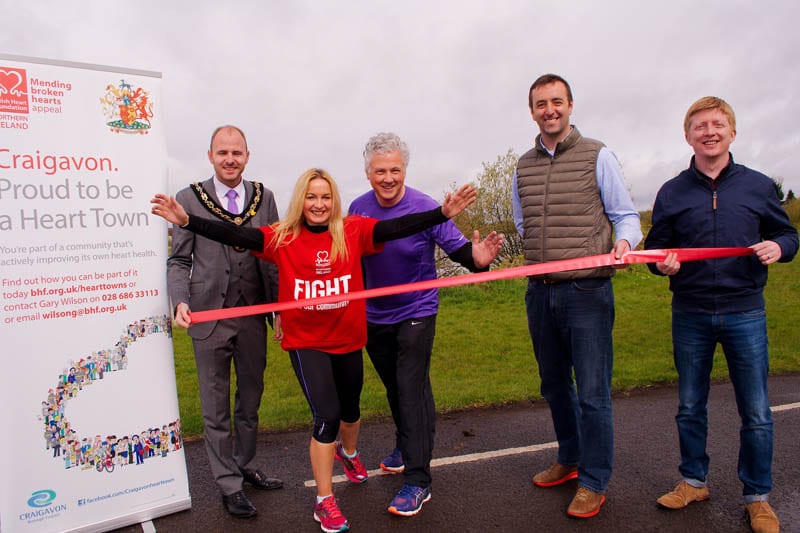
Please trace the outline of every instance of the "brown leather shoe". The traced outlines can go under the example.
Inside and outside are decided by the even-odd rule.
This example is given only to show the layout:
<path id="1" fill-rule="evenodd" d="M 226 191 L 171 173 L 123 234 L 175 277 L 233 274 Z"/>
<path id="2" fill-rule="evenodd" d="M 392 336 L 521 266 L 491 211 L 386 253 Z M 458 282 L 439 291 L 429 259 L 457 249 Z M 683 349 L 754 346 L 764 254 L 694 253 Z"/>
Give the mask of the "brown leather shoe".
<path id="1" fill-rule="evenodd" d="M 578 477 L 577 466 L 565 466 L 556 461 L 547 469 L 534 475 L 532 479 L 533 484 L 540 487 L 550 487 L 559 485 Z"/>
<path id="2" fill-rule="evenodd" d="M 606 499 L 604 494 L 594 492 L 583 487 L 579 487 L 573 499 L 568 508 L 567 513 L 568 516 L 578 518 L 589 518 L 597 515 Z"/>
<path id="3" fill-rule="evenodd" d="M 745 505 L 749 516 L 750 526 L 754 533 L 779 533 L 780 528 L 778 518 L 767 501 L 757 501 Z"/>
<path id="4" fill-rule="evenodd" d="M 672 491 L 665 494 L 657 499 L 657 503 L 663 507 L 671 509 L 680 509 L 685 507 L 690 503 L 697 501 L 703 501 L 709 499 L 709 492 L 707 487 L 697 488 L 692 486 L 685 481 L 681 481 Z"/>

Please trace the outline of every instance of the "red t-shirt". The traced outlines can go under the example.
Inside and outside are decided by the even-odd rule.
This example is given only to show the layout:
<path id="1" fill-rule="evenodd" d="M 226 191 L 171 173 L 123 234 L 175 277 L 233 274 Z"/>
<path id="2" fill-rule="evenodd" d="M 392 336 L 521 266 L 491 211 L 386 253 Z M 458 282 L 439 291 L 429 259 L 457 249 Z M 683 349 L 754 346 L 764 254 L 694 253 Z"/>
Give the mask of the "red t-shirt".
<path id="1" fill-rule="evenodd" d="M 264 233 L 265 249 L 261 252 L 253 252 L 254 256 L 277 264 L 279 273 L 279 302 L 294 301 L 364 290 L 360 257 L 380 252 L 384 246 L 373 244 L 373 232 L 377 219 L 358 216 L 349 216 L 344 219 L 345 240 L 349 254 L 346 262 L 340 259 L 333 263 L 329 261 L 332 240 L 329 232 L 314 233 L 303 227 L 298 237 L 289 244 L 275 249 L 270 245 L 274 232 L 271 226 L 259 228 Z M 360 349 L 366 344 L 366 303 L 364 299 L 352 301 L 345 300 L 337 303 L 317 305 L 281 311 L 282 328 L 284 335 L 281 345 L 284 350 L 313 349 L 333 353 L 346 353 Z"/>

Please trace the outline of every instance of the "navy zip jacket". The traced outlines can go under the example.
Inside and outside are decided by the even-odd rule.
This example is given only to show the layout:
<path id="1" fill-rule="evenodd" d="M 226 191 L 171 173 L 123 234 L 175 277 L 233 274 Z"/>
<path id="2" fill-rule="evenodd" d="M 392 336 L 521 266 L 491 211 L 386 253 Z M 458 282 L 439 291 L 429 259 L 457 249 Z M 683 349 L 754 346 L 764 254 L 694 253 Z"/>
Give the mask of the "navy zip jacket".
<path id="1" fill-rule="evenodd" d="M 714 180 L 698 172 L 693 156 L 689 168 L 663 185 L 656 196 L 652 217 L 652 226 L 643 245 L 647 249 L 721 247 L 748 247 L 764 240 L 772 240 L 780 246 L 782 254 L 779 262 L 790 262 L 798 251 L 798 234 L 779 202 L 774 182 L 765 175 L 734 162 L 731 154 L 729 166 Z M 687 262 L 683 262 L 678 273 L 670 277 L 670 289 L 673 293 L 673 309 L 678 311 L 717 314 L 749 311 L 764 307 L 763 289 L 767 280 L 767 268 L 754 256 L 749 256 Z M 654 264 L 647 264 L 651 271 L 661 275 Z"/>

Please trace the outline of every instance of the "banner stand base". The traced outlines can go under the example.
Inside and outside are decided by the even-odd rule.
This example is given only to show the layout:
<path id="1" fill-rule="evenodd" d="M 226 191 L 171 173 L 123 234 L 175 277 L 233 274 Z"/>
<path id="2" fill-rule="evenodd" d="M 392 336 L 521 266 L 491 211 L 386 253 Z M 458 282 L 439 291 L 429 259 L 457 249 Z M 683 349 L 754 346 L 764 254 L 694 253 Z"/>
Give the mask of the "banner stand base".
<path id="1" fill-rule="evenodd" d="M 121 528 L 139 523 L 144 533 L 152 533 L 156 531 L 152 519 L 182 511 L 191 509 L 191 498 L 188 497 L 165 505 L 142 510 L 108 520 L 87 525 L 76 529 L 68 530 L 71 532 L 103 532 Z"/>

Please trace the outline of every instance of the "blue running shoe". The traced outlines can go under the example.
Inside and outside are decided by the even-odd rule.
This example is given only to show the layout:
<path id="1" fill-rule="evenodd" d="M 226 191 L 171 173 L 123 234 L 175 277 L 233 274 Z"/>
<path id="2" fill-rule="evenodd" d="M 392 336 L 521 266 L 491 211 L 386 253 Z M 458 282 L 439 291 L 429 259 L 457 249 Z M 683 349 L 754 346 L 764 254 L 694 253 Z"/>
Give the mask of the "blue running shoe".
<path id="1" fill-rule="evenodd" d="M 382 470 L 390 473 L 400 473 L 404 471 L 404 463 L 401 451 L 399 448 L 395 448 L 390 455 L 386 456 L 381 462 L 380 467 Z"/>
<path id="2" fill-rule="evenodd" d="M 431 499 L 431 492 L 429 487 L 421 487 L 408 484 L 404 484 L 390 504 L 388 511 L 393 514 L 401 516 L 412 516 L 418 513 L 421 509 L 423 504 Z"/>

